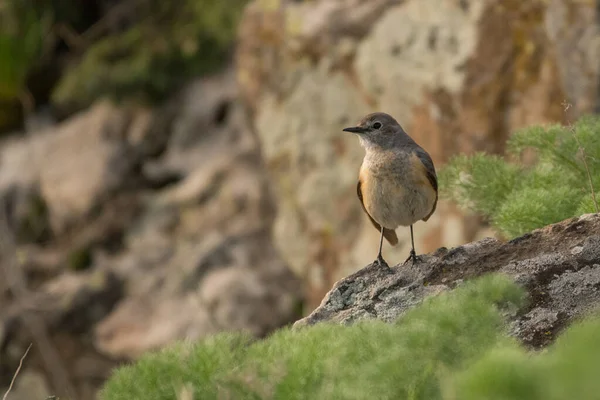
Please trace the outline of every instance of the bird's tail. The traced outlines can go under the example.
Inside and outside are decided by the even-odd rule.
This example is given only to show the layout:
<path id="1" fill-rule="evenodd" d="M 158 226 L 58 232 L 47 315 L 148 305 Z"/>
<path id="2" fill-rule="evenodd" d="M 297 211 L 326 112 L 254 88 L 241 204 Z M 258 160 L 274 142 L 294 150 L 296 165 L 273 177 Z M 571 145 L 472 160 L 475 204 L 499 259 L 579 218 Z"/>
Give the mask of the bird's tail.
<path id="1" fill-rule="evenodd" d="M 397 245 L 398 243 L 398 239 L 395 230 L 387 229 L 389 228 L 384 228 L 384 230 L 383 234 L 387 241 L 393 246 Z"/>

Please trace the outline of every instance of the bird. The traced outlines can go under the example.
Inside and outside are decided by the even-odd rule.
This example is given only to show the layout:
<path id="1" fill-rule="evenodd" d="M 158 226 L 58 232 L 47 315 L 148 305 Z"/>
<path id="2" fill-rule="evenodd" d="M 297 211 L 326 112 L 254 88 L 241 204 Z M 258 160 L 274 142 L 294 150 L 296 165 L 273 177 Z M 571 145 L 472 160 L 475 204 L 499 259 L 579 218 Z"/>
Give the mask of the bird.
<path id="1" fill-rule="evenodd" d="M 396 231 L 399 226 L 410 227 L 411 241 L 411 252 L 405 263 L 412 259 L 413 266 L 418 260 L 414 243 L 413 225 L 420 220 L 427 221 L 436 210 L 438 199 L 438 182 L 435 167 L 430 155 L 409 136 L 395 118 L 385 112 L 376 112 L 365 115 L 356 126 L 342 128 L 343 131 L 356 134 L 365 153 L 359 172 L 357 187 L 357 194 L 363 209 L 376 229 L 380 231 L 379 251 L 375 262 L 381 265 L 387 265 L 382 255 L 383 237 L 394 247 L 398 242 Z"/>

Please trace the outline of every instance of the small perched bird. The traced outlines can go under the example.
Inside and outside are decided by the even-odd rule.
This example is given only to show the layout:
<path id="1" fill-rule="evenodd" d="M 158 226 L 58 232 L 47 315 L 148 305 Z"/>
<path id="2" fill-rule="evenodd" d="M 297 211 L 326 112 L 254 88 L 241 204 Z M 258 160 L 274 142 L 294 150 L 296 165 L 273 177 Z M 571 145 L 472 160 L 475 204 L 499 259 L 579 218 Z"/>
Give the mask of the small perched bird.
<path id="1" fill-rule="evenodd" d="M 357 134 L 360 142 L 366 153 L 360 170 L 357 188 L 357 193 L 363 208 L 373 224 L 381 233 L 378 255 L 376 261 L 380 264 L 386 264 L 382 256 L 383 237 L 392 245 L 396 245 L 398 241 L 395 230 L 398 226 L 410 226 L 412 250 L 405 262 L 412 258 L 413 265 L 417 260 L 413 234 L 413 224 L 420 220 L 427 221 L 436 209 L 438 197 L 438 186 L 435 168 L 430 155 L 410 137 L 393 117 L 385 113 L 378 112 L 366 115 L 357 126 L 345 128 L 342 130 Z"/>

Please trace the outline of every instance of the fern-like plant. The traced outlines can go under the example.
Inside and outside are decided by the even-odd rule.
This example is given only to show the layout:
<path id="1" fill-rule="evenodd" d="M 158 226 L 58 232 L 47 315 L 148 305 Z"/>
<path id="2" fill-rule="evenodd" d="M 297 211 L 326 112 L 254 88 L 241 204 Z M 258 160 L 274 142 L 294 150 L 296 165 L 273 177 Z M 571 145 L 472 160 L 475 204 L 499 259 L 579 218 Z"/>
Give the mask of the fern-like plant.
<path id="1" fill-rule="evenodd" d="M 543 226 L 586 213 L 597 212 L 592 188 L 600 188 L 600 117 L 585 116 L 571 126 L 554 125 L 544 126 L 533 126 L 514 133 L 507 142 L 507 157 L 481 153 L 454 156 L 440 172 L 442 196 L 454 200 L 463 208 L 485 216 L 490 223 L 501 235 L 511 238 Z M 526 149 L 532 150 L 536 160 L 531 166 L 519 161 Z"/>

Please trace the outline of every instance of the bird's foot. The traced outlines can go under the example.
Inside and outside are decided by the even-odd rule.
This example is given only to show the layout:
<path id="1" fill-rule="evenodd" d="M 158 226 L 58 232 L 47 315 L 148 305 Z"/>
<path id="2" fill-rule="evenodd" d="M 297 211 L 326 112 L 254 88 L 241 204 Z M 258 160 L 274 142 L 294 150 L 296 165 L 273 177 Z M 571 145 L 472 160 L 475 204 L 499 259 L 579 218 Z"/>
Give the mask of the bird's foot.
<path id="1" fill-rule="evenodd" d="M 409 257 L 406 259 L 404 263 L 405 263 L 412 259 L 412 264 L 415 265 L 416 263 L 421 261 L 421 257 L 416 255 L 415 251 L 413 250 L 411 250 Z"/>
<path id="2" fill-rule="evenodd" d="M 374 263 L 377 264 L 382 267 L 384 266 L 389 268 L 388 264 L 387 263 L 383 258 L 381 254 L 380 253 Z"/>

